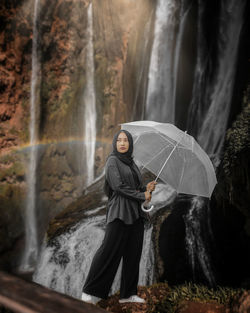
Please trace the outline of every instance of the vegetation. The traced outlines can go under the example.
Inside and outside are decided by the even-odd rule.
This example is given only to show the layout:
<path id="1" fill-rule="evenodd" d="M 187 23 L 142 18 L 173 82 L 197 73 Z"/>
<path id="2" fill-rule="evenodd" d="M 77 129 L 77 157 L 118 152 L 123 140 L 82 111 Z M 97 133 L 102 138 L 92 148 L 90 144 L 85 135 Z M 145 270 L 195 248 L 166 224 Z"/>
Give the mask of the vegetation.
<path id="1" fill-rule="evenodd" d="M 225 307 L 231 307 L 232 302 L 242 294 L 243 289 L 235 289 L 224 287 L 218 287 L 215 289 L 201 285 L 197 285 L 193 283 L 186 283 L 182 285 L 170 287 L 167 283 L 157 283 L 147 287 L 138 287 L 138 295 L 146 300 L 146 304 L 125 303 L 127 304 L 120 305 L 118 301 L 119 297 L 119 292 L 112 296 L 107 300 L 101 300 L 97 305 L 109 311 L 117 313 L 123 312 L 130 313 L 128 312 L 139 313 L 175 313 L 181 308 L 183 304 L 190 303 L 197 303 L 202 308 L 203 305 L 209 304 L 217 306 L 220 305 Z"/>
<path id="2" fill-rule="evenodd" d="M 243 101 L 243 109 L 232 126 L 227 132 L 226 141 L 226 147 L 225 154 L 223 162 L 223 167 L 226 174 L 230 175 L 233 167 L 239 162 L 237 155 L 243 151 L 243 150 L 250 149 L 250 139 L 249 135 L 250 125 L 250 84 L 245 93 Z"/>
<path id="3" fill-rule="evenodd" d="M 226 287 L 218 287 L 217 289 L 213 289 L 206 286 L 198 285 L 191 283 L 186 283 L 186 284 L 178 286 L 171 288 L 169 293 L 165 297 L 163 300 L 156 304 L 153 310 L 147 312 L 160 312 L 158 313 L 165 312 L 174 313 L 180 304 L 185 301 L 191 301 L 203 303 L 213 303 L 222 304 L 227 306 L 231 306 L 230 305 L 234 298 L 244 291 L 242 289 L 234 289 Z"/>

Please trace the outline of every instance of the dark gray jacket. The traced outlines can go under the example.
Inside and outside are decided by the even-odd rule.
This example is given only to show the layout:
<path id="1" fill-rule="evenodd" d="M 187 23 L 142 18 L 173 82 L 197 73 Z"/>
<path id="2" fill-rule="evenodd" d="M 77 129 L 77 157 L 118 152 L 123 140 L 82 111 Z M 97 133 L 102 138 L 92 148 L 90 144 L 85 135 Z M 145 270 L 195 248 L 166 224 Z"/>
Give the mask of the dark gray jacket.
<path id="1" fill-rule="evenodd" d="M 137 219 L 144 215 L 140 207 L 141 203 L 145 201 L 145 197 L 144 192 L 146 189 L 142 184 L 142 179 L 141 174 L 138 168 L 134 163 L 133 167 L 138 175 L 139 181 L 140 183 L 139 190 L 136 190 L 136 187 L 133 175 L 130 167 L 123 162 L 119 160 L 116 156 L 110 156 L 106 162 L 105 171 L 106 178 L 110 186 L 113 191 L 112 195 L 108 202 L 107 209 L 107 214 L 106 219 L 107 223 L 111 222 L 116 218 L 123 220 L 127 224 L 131 224 Z"/>

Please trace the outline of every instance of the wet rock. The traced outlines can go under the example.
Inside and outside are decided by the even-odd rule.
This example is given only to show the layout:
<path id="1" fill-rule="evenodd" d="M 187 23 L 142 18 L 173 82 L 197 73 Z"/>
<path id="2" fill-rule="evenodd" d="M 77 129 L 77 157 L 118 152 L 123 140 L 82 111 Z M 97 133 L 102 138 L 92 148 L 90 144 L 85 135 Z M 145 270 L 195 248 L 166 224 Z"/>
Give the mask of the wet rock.
<path id="1" fill-rule="evenodd" d="M 98 211 L 98 215 L 102 213 L 106 210 L 105 206 L 107 202 L 107 199 L 104 195 L 103 189 L 104 179 L 102 178 L 88 188 L 84 194 L 76 200 L 74 201 L 67 207 L 50 221 L 49 226 L 47 232 L 47 237 L 49 242 L 59 235 L 68 231 L 77 223 L 83 219 L 86 215 L 89 210 L 97 208 L 103 206 L 102 212 Z"/>

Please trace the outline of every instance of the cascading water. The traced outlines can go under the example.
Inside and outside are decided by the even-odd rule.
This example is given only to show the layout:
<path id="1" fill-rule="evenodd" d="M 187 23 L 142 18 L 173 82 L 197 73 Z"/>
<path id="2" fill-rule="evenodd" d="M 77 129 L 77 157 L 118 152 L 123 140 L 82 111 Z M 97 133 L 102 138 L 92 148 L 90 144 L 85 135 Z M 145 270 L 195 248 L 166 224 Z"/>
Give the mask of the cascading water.
<path id="1" fill-rule="evenodd" d="M 184 31 L 186 26 L 188 14 L 191 8 L 191 3 L 187 0 L 185 0 L 181 2 L 180 14 L 179 21 L 179 29 L 177 34 L 176 43 L 176 49 L 174 61 L 173 82 L 174 80 L 173 87 L 173 106 L 175 106 L 176 102 L 176 96 L 177 84 L 178 72 L 179 62 L 180 58 L 181 46 L 183 39 Z"/>
<path id="2" fill-rule="evenodd" d="M 86 161 L 83 167 L 87 169 L 87 177 L 86 186 L 88 186 L 93 182 L 94 178 L 94 168 L 95 154 L 96 132 L 96 100 L 95 95 L 94 72 L 94 58 L 93 35 L 93 20 L 92 3 L 90 3 L 88 9 L 87 14 L 88 18 L 87 31 L 87 45 L 86 68 L 86 80 L 87 80 L 83 98 L 83 100 L 85 111 L 84 118 L 85 132 L 85 139 L 84 143 L 86 152 Z"/>
<path id="3" fill-rule="evenodd" d="M 89 270 L 94 254 L 100 245 L 104 235 L 105 217 L 104 215 L 93 216 L 105 207 L 101 207 L 87 212 L 89 216 L 75 226 L 67 233 L 55 238 L 48 246 L 44 243 L 40 256 L 40 260 L 37 266 L 37 269 L 33 276 L 33 281 L 50 288 L 77 298 L 81 297 L 82 288 Z M 154 259 L 153 248 L 151 239 L 152 231 L 152 227 L 145 231 L 143 249 L 143 254 L 141 258 L 139 284 L 142 285 L 151 284 L 153 281 L 153 271 Z M 121 264 L 118 270 L 110 292 L 112 294 L 118 291 L 120 286 Z"/>
<path id="4" fill-rule="evenodd" d="M 188 131 L 194 134 L 199 143 L 210 156 L 218 158 L 222 148 L 229 115 L 233 89 L 238 46 L 243 19 L 243 13 L 246 2 L 234 0 L 227 1 L 221 0 L 221 5 L 217 43 L 218 47 L 217 69 L 211 68 L 209 51 L 203 27 L 205 8 L 205 2 L 200 0 L 198 4 L 197 56 L 197 60 L 194 72 L 193 92 L 187 119 Z M 177 78 L 179 57 L 183 35 L 183 30 L 185 26 L 189 9 L 188 1 L 182 0 L 179 8 L 172 1 L 158 1 L 157 3 L 154 38 L 150 65 L 145 119 L 175 123 L 175 101 L 177 89 Z M 204 214 L 199 214 L 202 204 L 199 198 L 193 198 L 190 210 L 185 218 L 187 247 L 194 274 L 195 272 L 195 265 L 199 264 L 209 284 L 213 285 L 215 280 L 211 268 L 206 245 L 201 237 L 200 224 L 204 215 L 208 215 L 207 206 L 203 207 Z M 180 11 L 179 26 L 179 31 L 175 33 L 175 13 Z"/>
<path id="5" fill-rule="evenodd" d="M 175 33 L 178 22 L 176 18 L 175 19 L 176 11 L 179 9 L 176 1 L 172 0 L 158 0 L 157 3 L 155 23 L 153 47 L 152 48 L 148 79 L 148 86 L 145 117 L 150 120 L 154 120 L 160 122 L 174 122 L 175 116 L 175 106 L 173 97 L 174 83 L 173 74 L 174 70 L 175 44 Z"/>
<path id="6" fill-rule="evenodd" d="M 28 171 L 27 176 L 27 185 L 28 189 L 27 194 L 25 216 L 25 246 L 24 251 L 19 268 L 20 271 L 25 271 L 25 272 L 34 270 L 34 268 L 37 258 L 38 248 L 37 230 L 35 208 L 36 210 L 36 179 L 37 157 L 38 152 L 37 147 L 37 141 L 38 135 L 37 133 L 36 122 L 38 103 L 37 88 L 38 84 L 39 70 L 40 72 L 38 57 L 38 30 L 37 28 L 38 22 L 39 0 L 36 0 L 34 4 L 33 27 L 32 56 L 32 64 L 31 87 L 30 114 L 30 155 Z"/>
<path id="7" fill-rule="evenodd" d="M 220 17 L 218 44 L 218 67 L 215 78 L 210 86 L 206 77 L 206 67 L 208 60 L 204 50 L 206 46 L 202 26 L 202 22 L 204 11 L 204 4 L 201 0 L 199 3 L 198 28 L 197 63 L 195 73 L 195 78 L 193 92 L 193 97 L 190 110 L 189 123 L 196 123 L 198 140 L 201 145 L 209 155 L 218 159 L 222 149 L 230 108 L 233 87 L 238 45 L 242 24 L 245 1 L 238 2 L 235 0 L 229 1 L 222 1 Z M 193 199 L 191 204 L 191 208 L 185 217 L 186 233 L 186 240 L 194 277 L 195 281 L 195 263 L 199 264 L 207 280 L 211 286 L 215 283 L 206 246 L 201 234 L 201 225 L 205 220 L 204 216 L 209 216 L 209 206 L 204 206 L 202 201 L 198 197 Z M 206 108 L 205 113 L 202 107 L 205 104 Z M 203 214 L 200 213 L 203 209 Z"/>
<path id="8" fill-rule="evenodd" d="M 151 12 L 150 18 L 147 22 L 145 26 L 145 29 L 143 35 L 143 47 L 142 56 L 140 59 L 139 67 L 136 85 L 136 89 L 133 107 L 133 116 L 136 116 L 136 108 L 138 105 L 138 101 L 139 95 L 141 88 L 143 89 L 144 93 L 143 92 L 142 103 L 142 109 L 141 118 L 142 120 L 145 114 L 145 109 L 146 93 L 146 84 L 147 82 L 145 78 L 144 80 L 146 62 L 149 44 L 149 39 L 150 27 L 152 22 L 152 18 L 153 14 Z"/>
<path id="9" fill-rule="evenodd" d="M 195 76 L 193 92 L 193 97 L 190 109 L 189 120 L 190 128 L 194 121 L 198 126 L 197 134 L 198 136 L 197 140 L 209 155 L 219 156 L 224 142 L 224 138 L 229 116 L 233 90 L 240 34 L 243 22 L 243 15 L 246 1 L 229 0 L 231 1 L 221 1 L 218 35 L 218 66 L 213 80 L 209 83 L 206 78 L 207 72 L 205 71 L 209 56 L 205 54 L 206 45 L 202 27 L 202 21 L 204 17 L 204 2 L 199 0 L 198 28 L 197 57 L 197 63 L 195 71 Z"/>
<path id="10" fill-rule="evenodd" d="M 207 281 L 209 282 L 210 286 L 215 286 L 215 280 L 211 266 L 211 261 L 208 253 L 206 252 L 208 251 L 206 243 L 207 241 L 205 237 L 206 231 L 203 230 L 210 229 L 209 220 L 209 216 L 208 211 L 204 209 L 204 201 L 198 197 L 194 197 L 191 202 L 191 207 L 189 211 L 184 218 L 185 225 L 186 229 L 186 243 L 190 261 L 191 263 L 194 281 L 196 281 L 196 265 L 200 266 L 204 274 Z M 207 221 L 206 226 L 204 221 Z"/>

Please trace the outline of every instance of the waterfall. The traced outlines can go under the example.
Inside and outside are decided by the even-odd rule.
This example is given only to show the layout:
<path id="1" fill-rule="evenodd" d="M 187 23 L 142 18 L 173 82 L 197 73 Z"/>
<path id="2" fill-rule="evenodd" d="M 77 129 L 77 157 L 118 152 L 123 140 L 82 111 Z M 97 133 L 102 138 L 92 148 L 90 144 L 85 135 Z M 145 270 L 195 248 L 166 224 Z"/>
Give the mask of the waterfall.
<path id="1" fill-rule="evenodd" d="M 85 132 L 85 139 L 84 143 L 86 152 L 86 163 L 85 167 L 87 170 L 87 177 L 86 186 L 88 186 L 93 182 L 94 178 L 95 147 L 96 139 L 96 100 L 95 96 L 94 73 L 94 58 L 93 35 L 93 22 L 92 3 L 90 3 L 87 13 L 88 18 L 87 29 L 87 42 L 86 69 L 86 85 L 84 93 L 83 100 L 85 111 L 84 118 Z"/>
<path id="2" fill-rule="evenodd" d="M 197 140 L 209 155 L 218 159 L 222 150 L 229 114 L 234 84 L 234 80 L 240 34 L 243 20 L 243 13 L 245 5 L 245 1 L 229 0 L 231 1 L 221 1 L 218 36 L 217 42 L 218 46 L 218 66 L 215 72 L 213 79 L 211 80 L 208 74 L 208 68 L 212 67 L 210 57 L 208 53 L 208 47 L 202 27 L 204 18 L 205 10 L 203 1 L 199 1 L 198 20 L 197 57 L 192 99 L 189 112 L 188 124 L 188 128 L 197 135 Z M 215 281 L 210 264 L 209 255 L 204 240 L 202 239 L 201 224 L 205 222 L 209 217 L 209 212 L 197 196 L 192 201 L 190 210 L 185 218 L 186 232 L 186 239 L 191 265 L 195 277 L 195 268 L 198 263 L 209 283 L 212 287 Z M 209 232 L 211 235 L 211 225 L 207 225 L 203 232 Z M 203 214 L 200 213 L 203 209 Z"/>
<path id="3" fill-rule="evenodd" d="M 39 69 L 38 52 L 38 30 L 37 26 L 38 22 L 38 14 L 39 0 L 36 0 L 34 4 L 33 27 L 32 56 L 31 90 L 30 111 L 30 124 L 29 128 L 30 134 L 30 155 L 28 171 L 27 178 L 27 188 L 28 186 L 27 194 L 25 216 L 25 246 L 24 251 L 19 269 L 21 271 L 33 271 L 37 258 L 38 250 L 37 233 L 36 216 L 35 212 L 36 206 L 36 179 L 37 157 L 38 152 L 37 141 L 38 137 L 36 125 L 37 115 L 38 99 L 37 94 L 38 79 L 40 68 Z"/>
<path id="4" fill-rule="evenodd" d="M 174 80 L 173 87 L 173 106 L 175 106 L 176 102 L 176 94 L 177 86 L 178 70 L 179 62 L 181 51 L 181 46 L 183 38 L 185 28 L 187 21 L 188 14 L 191 8 L 191 2 L 186 8 L 186 2 L 188 3 L 189 1 L 182 0 L 181 4 L 180 15 L 179 19 L 180 23 L 176 41 L 176 51 L 174 61 L 174 69 L 173 82 Z"/>
<path id="5" fill-rule="evenodd" d="M 76 298 L 80 298 L 82 289 L 94 255 L 101 243 L 104 236 L 105 219 L 105 215 L 95 215 L 104 208 L 103 206 L 87 212 L 88 216 L 82 221 L 76 225 L 68 232 L 57 237 L 48 245 L 44 242 L 41 252 L 37 268 L 33 276 L 33 281 L 50 288 Z M 142 256 L 140 266 L 139 286 L 153 283 L 153 269 L 154 263 L 153 246 L 151 238 L 152 232 L 152 227 L 145 230 Z M 120 287 L 121 263 L 119 267 L 109 294 L 113 294 L 118 291 Z"/>
<path id="6" fill-rule="evenodd" d="M 197 45 L 197 57 L 193 87 L 192 98 L 189 111 L 188 118 L 188 128 L 193 134 L 197 135 L 198 130 L 200 129 L 203 122 L 202 108 L 208 106 L 206 102 L 208 98 L 207 94 L 208 90 L 205 89 L 208 84 L 208 76 L 206 73 L 206 69 L 210 61 L 209 54 L 206 53 L 208 49 L 206 41 L 202 29 L 202 23 L 204 16 L 205 10 L 201 0 L 198 3 L 198 22 Z"/>
<path id="7" fill-rule="evenodd" d="M 221 3 L 218 34 L 218 66 L 213 79 L 210 84 L 206 77 L 207 73 L 205 70 L 208 61 L 208 56 L 204 56 L 206 45 L 202 27 L 202 21 L 204 12 L 203 1 L 199 1 L 198 34 L 198 53 L 193 92 L 193 99 L 191 105 L 191 114 L 196 116 L 191 116 L 190 124 L 198 117 L 198 136 L 197 140 L 209 155 L 214 155 L 218 157 L 222 149 L 225 133 L 227 126 L 233 91 L 238 49 L 240 36 L 243 20 L 243 15 L 246 1 L 240 1 L 235 0 L 225 1 L 222 0 Z M 205 107 L 205 113 L 201 112 L 204 111 L 201 107 Z"/>
<path id="8" fill-rule="evenodd" d="M 142 109 L 141 118 L 143 119 L 145 113 L 144 112 L 145 108 L 144 101 L 145 103 L 146 93 L 146 81 L 143 76 L 145 75 L 145 71 L 147 52 L 148 52 L 150 28 L 152 19 L 152 14 L 151 12 L 150 18 L 147 22 L 145 26 L 145 29 L 143 33 L 143 48 L 142 55 L 140 59 L 140 61 L 137 79 L 136 84 L 136 89 L 133 107 L 133 117 L 136 116 L 136 105 L 137 107 L 138 103 L 139 94 L 142 87 L 144 91 L 142 102 Z"/>
<path id="9" fill-rule="evenodd" d="M 191 207 L 184 219 L 186 231 L 186 239 L 185 237 L 188 252 L 193 274 L 194 281 L 196 281 L 196 269 L 197 265 L 200 267 L 211 287 L 215 285 L 215 280 L 212 269 L 207 247 L 205 238 L 206 230 L 209 229 L 209 235 L 211 234 L 210 227 L 209 216 L 209 212 L 205 208 L 202 198 L 194 197 L 191 202 Z"/>
<path id="10" fill-rule="evenodd" d="M 154 33 L 154 38 L 150 61 L 148 80 L 148 87 L 146 105 L 146 119 L 153 120 L 160 122 L 174 122 L 175 117 L 174 88 L 174 78 L 173 80 L 174 73 L 175 41 L 177 22 L 175 15 L 178 9 L 177 2 L 173 0 L 158 0 L 157 3 Z"/>

